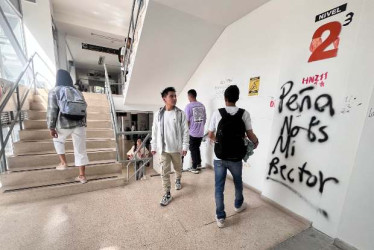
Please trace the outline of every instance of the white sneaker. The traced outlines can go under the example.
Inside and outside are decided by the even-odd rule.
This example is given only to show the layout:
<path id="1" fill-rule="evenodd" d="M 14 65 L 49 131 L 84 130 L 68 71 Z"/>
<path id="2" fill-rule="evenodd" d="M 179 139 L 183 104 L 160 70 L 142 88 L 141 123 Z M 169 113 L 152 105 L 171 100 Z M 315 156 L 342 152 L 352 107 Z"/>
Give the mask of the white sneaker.
<path id="1" fill-rule="evenodd" d="M 69 167 L 67 165 L 63 165 L 61 164 L 57 166 L 56 169 L 57 170 L 65 170 Z"/>
<path id="2" fill-rule="evenodd" d="M 83 184 L 87 183 L 87 180 L 85 176 L 79 176 L 75 178 L 75 181 L 80 182 Z"/>
<path id="3" fill-rule="evenodd" d="M 224 227 L 225 219 L 224 218 L 218 219 L 216 215 L 216 219 L 217 225 L 219 228 L 223 228 Z"/>
<path id="4" fill-rule="evenodd" d="M 236 213 L 240 213 L 241 212 L 247 208 L 247 203 L 243 202 L 244 203 L 240 206 L 242 207 L 236 208 L 234 209 Z"/>
<path id="5" fill-rule="evenodd" d="M 201 172 L 197 169 L 190 168 L 189 170 L 191 173 L 198 174 Z"/>

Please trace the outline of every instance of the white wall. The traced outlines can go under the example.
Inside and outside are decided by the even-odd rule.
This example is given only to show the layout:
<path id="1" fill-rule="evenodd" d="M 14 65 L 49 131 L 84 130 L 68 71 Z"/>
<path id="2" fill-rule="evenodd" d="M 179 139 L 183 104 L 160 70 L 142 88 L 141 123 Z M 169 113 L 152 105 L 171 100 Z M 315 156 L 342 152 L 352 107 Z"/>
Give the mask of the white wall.
<path id="1" fill-rule="evenodd" d="M 186 92 L 192 88 L 197 90 L 199 100 L 206 105 L 208 113 L 208 122 L 213 110 L 224 105 L 223 98 L 220 91 L 230 84 L 237 84 L 241 91 L 240 101 L 236 104 L 246 109 L 251 113 L 254 131 L 259 137 L 260 145 L 243 171 L 244 182 L 258 189 L 267 197 L 313 222 L 313 226 L 333 237 L 339 237 L 354 245 L 358 245 L 356 240 L 348 238 L 350 222 L 340 224 L 346 228 L 339 230 L 339 226 L 343 217 L 357 211 L 349 206 L 342 212 L 356 158 L 356 153 L 368 106 L 371 92 L 374 83 L 369 81 L 369 69 L 362 64 L 371 65 L 370 56 L 362 62 L 361 57 L 368 52 L 367 48 L 371 46 L 374 32 L 370 27 L 374 24 L 373 19 L 368 18 L 373 6 L 366 0 L 336 1 L 312 1 L 273 0 L 230 26 L 223 33 L 194 74 L 179 96 L 178 106 L 183 108 L 187 103 Z M 342 27 L 337 57 L 308 63 L 308 59 L 311 54 L 309 47 L 314 33 L 320 26 L 334 21 L 345 22 L 346 16 L 350 12 L 354 12 L 353 23 Z M 322 94 L 330 95 L 335 115 L 330 115 L 327 108 L 324 112 L 319 112 L 314 109 L 292 112 L 283 107 L 283 112 L 278 112 L 279 99 L 282 85 L 290 80 L 294 82 L 293 91 L 286 97 L 285 102 L 293 93 L 298 93 L 298 104 L 308 94 L 313 101 Z M 318 137 L 316 141 L 309 141 L 307 132 L 302 129 L 290 142 L 295 148 L 295 154 L 287 157 L 278 149 L 272 153 L 278 139 L 285 118 L 293 115 L 293 126 L 308 127 L 313 115 L 320 121 L 311 131 Z M 328 72 L 328 77 L 324 87 L 316 86 L 305 95 L 298 92 L 308 86 L 302 84 L 303 77 L 311 76 Z M 306 173 L 300 180 L 299 169 L 307 161 L 306 169 L 319 178 L 319 173 L 323 174 L 324 180 L 328 177 L 337 178 L 338 184 L 331 180 L 326 182 L 322 194 L 319 190 L 320 182 L 314 184 L 315 177 L 307 178 Z M 316 15 L 345 3 L 348 2 L 347 11 L 318 22 L 314 20 Z M 259 96 L 251 97 L 247 96 L 249 77 L 261 76 Z M 203 161 L 212 165 L 212 149 L 208 146 L 203 146 Z M 271 162 L 274 157 L 279 157 L 278 173 L 271 172 L 270 176 L 273 180 L 267 179 Z M 350 188 L 353 197 L 357 196 L 358 187 L 353 184 Z M 281 165 L 286 165 L 284 181 L 281 175 Z M 364 159 L 363 169 L 369 168 L 368 159 Z M 321 129 L 328 135 L 327 141 L 317 142 L 325 136 Z M 287 173 L 292 169 L 290 176 L 294 178 L 293 182 L 287 179 Z M 276 107 L 269 107 L 273 96 Z M 318 102 L 323 105 L 326 99 L 322 97 Z M 322 36 L 324 41 L 329 32 L 325 32 Z M 370 176 L 358 176 L 369 180 Z M 368 225 L 360 231 L 369 230 Z M 282 138 L 287 139 L 286 130 Z M 371 199 L 369 209 L 374 203 Z M 361 148 L 367 148 L 365 143 Z M 361 199 L 367 199 L 364 194 Z M 371 246 L 374 241 L 370 239 Z"/>
<path id="2" fill-rule="evenodd" d="M 35 51 L 41 56 L 42 60 L 40 58 L 36 58 L 35 65 L 36 70 L 49 79 L 53 85 L 55 81 L 56 63 L 54 51 L 54 46 L 52 30 L 51 9 L 49 0 L 39 0 L 34 3 L 23 0 L 21 2 L 22 6 L 24 30 L 26 43 L 27 47 L 28 57 L 32 56 Z"/>
<path id="3" fill-rule="evenodd" d="M 372 59 L 374 56 L 374 49 L 372 45 L 374 42 L 374 34 L 370 31 L 374 22 L 374 18 L 372 12 L 374 5 L 374 1 L 365 1 L 363 8 L 363 13 L 360 24 L 360 30 L 356 45 L 355 57 L 354 64 L 358 66 L 355 74 L 351 76 L 352 82 L 364 83 L 363 89 L 368 93 L 372 92 L 370 102 L 366 111 L 364 127 L 360 139 L 359 145 L 350 179 L 350 183 L 341 218 L 338 234 L 338 238 L 342 239 L 349 244 L 356 246 L 359 249 L 372 249 L 374 243 L 373 239 L 374 231 L 373 215 L 374 207 L 374 197 L 373 193 L 374 187 L 374 183 L 371 178 L 374 174 L 373 162 L 374 162 L 373 148 L 374 136 L 374 90 L 371 92 L 374 73 L 372 70 Z"/>

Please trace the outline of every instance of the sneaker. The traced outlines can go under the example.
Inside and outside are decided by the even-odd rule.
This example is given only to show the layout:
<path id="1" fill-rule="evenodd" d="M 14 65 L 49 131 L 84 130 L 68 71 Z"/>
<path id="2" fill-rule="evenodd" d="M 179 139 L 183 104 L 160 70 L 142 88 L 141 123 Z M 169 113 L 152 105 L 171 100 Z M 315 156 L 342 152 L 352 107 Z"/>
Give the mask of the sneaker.
<path id="1" fill-rule="evenodd" d="M 83 184 L 87 183 L 87 180 L 85 176 L 79 176 L 75 178 L 75 181 L 80 182 Z"/>
<path id="2" fill-rule="evenodd" d="M 67 165 L 63 165 L 61 164 L 57 166 L 56 169 L 57 170 L 65 170 L 69 167 Z"/>
<path id="3" fill-rule="evenodd" d="M 224 218 L 218 219 L 216 215 L 216 219 L 217 225 L 219 228 L 223 228 L 224 227 L 225 219 Z"/>
<path id="4" fill-rule="evenodd" d="M 175 188 L 176 190 L 180 190 L 182 187 L 180 179 L 176 179 L 175 184 Z"/>
<path id="5" fill-rule="evenodd" d="M 236 213 L 240 213 L 241 212 L 247 208 L 247 203 L 243 202 L 244 203 L 240 206 L 242 207 L 236 208 L 234 209 Z"/>
<path id="6" fill-rule="evenodd" d="M 171 195 L 166 193 L 162 198 L 160 202 L 160 205 L 163 206 L 167 206 L 170 202 L 172 200 L 172 196 Z"/>
<path id="7" fill-rule="evenodd" d="M 189 170 L 190 172 L 195 174 L 199 174 L 201 172 L 197 169 L 191 168 Z"/>

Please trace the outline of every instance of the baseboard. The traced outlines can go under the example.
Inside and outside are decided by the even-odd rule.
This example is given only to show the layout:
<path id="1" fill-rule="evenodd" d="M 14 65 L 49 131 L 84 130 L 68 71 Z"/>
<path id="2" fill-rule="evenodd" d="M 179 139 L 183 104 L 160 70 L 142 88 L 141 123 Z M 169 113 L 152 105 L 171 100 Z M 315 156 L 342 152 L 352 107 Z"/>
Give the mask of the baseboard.
<path id="1" fill-rule="evenodd" d="M 260 195 L 260 198 L 267 203 L 277 208 L 288 215 L 307 226 L 311 226 L 312 224 L 312 222 L 301 216 L 295 213 L 276 202 L 264 196 L 263 196 L 261 191 L 253 187 L 248 184 L 243 182 L 243 186 Z M 213 166 L 209 164 L 205 164 L 206 168 L 210 168 L 213 169 Z M 233 180 L 232 176 L 231 175 L 227 175 L 227 178 L 231 180 Z M 350 250 L 352 249 L 348 249 L 346 250 Z"/>
<path id="2" fill-rule="evenodd" d="M 299 215 L 285 207 L 267 197 L 261 194 L 261 199 L 271 205 L 277 208 L 288 215 L 292 217 L 298 221 L 309 227 L 312 226 L 312 222 L 302 216 Z"/>
<path id="3" fill-rule="evenodd" d="M 333 244 L 337 247 L 343 250 L 358 250 L 358 249 L 343 241 L 337 238 L 336 237 Z"/>

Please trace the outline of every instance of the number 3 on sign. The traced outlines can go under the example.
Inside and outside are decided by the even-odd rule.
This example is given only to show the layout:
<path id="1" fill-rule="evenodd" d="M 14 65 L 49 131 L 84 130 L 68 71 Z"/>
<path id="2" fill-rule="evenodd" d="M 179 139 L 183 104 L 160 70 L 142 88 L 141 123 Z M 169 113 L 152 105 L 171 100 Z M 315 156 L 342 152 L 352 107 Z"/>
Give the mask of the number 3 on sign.
<path id="1" fill-rule="evenodd" d="M 323 25 L 317 29 L 313 36 L 312 41 L 310 48 L 312 52 L 312 54 L 307 62 L 311 62 L 336 57 L 337 55 L 339 44 L 339 37 L 342 27 L 340 22 L 334 21 L 336 22 L 331 22 Z M 326 40 L 322 42 L 322 36 L 325 31 L 330 31 L 329 35 Z M 334 44 L 334 49 L 324 51 L 330 44 Z"/>

